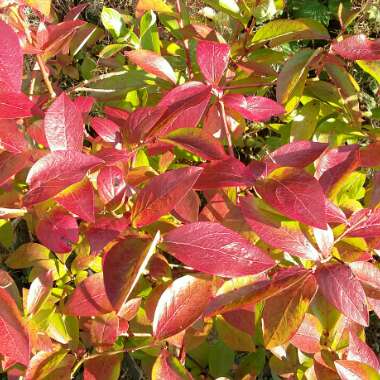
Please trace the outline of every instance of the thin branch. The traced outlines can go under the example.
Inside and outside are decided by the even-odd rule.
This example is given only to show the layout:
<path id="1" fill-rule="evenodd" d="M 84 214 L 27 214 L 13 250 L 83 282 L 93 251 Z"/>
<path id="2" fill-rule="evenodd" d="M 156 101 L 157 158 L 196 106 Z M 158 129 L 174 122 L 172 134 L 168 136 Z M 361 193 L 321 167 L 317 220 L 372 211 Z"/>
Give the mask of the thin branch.
<path id="1" fill-rule="evenodd" d="M 225 109 L 223 101 L 219 101 L 218 105 L 222 118 L 223 127 L 225 135 L 226 135 L 228 146 L 228 151 L 230 156 L 234 157 L 234 153 L 233 149 L 232 140 L 229 128 L 228 127 L 226 116 Z"/>
<path id="2" fill-rule="evenodd" d="M 274 84 L 274 82 L 267 82 L 263 83 L 256 83 L 248 84 L 234 85 L 221 87 L 222 90 L 228 90 L 241 89 L 255 87 L 270 86 Z"/>
<path id="3" fill-rule="evenodd" d="M 49 74 L 46 67 L 44 62 L 41 56 L 39 55 L 36 56 L 37 62 L 39 67 L 45 84 L 47 88 L 51 98 L 53 99 L 57 96 L 54 90 L 51 82 L 49 78 Z"/>

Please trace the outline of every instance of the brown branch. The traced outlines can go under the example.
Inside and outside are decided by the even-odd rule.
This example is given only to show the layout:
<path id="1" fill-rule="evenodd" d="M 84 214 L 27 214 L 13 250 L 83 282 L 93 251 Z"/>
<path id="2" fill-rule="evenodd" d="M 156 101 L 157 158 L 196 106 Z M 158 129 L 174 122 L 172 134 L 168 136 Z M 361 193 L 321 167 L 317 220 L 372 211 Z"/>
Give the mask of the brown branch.
<path id="1" fill-rule="evenodd" d="M 222 121 L 224 132 L 226 136 L 228 145 L 228 151 L 230 156 L 234 157 L 234 153 L 233 149 L 232 140 L 229 128 L 228 127 L 226 116 L 225 109 L 223 101 L 219 101 L 218 105 L 222 117 Z"/>

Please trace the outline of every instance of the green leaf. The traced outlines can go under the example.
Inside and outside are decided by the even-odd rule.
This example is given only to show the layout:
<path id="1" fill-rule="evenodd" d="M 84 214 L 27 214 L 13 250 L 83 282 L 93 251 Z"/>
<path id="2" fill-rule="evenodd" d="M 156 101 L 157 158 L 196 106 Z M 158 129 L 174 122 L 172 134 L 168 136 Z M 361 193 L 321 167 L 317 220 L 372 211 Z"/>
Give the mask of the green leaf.
<path id="1" fill-rule="evenodd" d="M 117 11 L 114 9 L 106 7 L 103 7 L 101 14 L 101 20 L 104 26 L 111 34 L 113 38 L 117 38 L 125 34 L 127 31 L 122 15 Z"/>
<path id="2" fill-rule="evenodd" d="M 205 3 L 208 4 L 217 10 L 224 12 L 234 17 L 240 18 L 240 9 L 238 5 L 235 0 L 205 0 Z"/>
<path id="3" fill-rule="evenodd" d="M 330 13 L 327 7 L 318 0 L 309 0 L 305 2 L 304 0 L 291 0 L 288 5 L 292 12 L 292 15 L 296 18 L 306 18 L 315 20 L 320 22 L 327 26 L 329 22 L 330 18 Z"/>
<path id="4" fill-rule="evenodd" d="M 318 122 L 318 117 L 320 110 L 320 102 L 316 100 L 312 100 L 304 106 L 298 110 L 297 114 L 293 118 L 291 125 L 290 131 L 291 141 L 306 140 L 311 139 L 313 135 Z"/>
<path id="5" fill-rule="evenodd" d="M 306 19 L 298 19 L 294 20 L 284 19 L 280 19 L 269 22 L 260 28 L 255 34 L 251 42 L 255 45 L 268 43 L 272 47 L 277 46 L 290 41 L 316 39 L 329 40 L 330 38 L 328 31 L 322 24 L 317 21 Z"/>
<path id="6" fill-rule="evenodd" d="M 109 58 L 111 57 L 127 46 L 127 44 L 111 44 L 104 47 L 99 54 L 99 57 L 102 58 Z"/>
<path id="7" fill-rule="evenodd" d="M 297 92 L 301 93 L 296 95 L 302 94 L 305 84 L 307 75 L 307 69 L 310 62 L 314 54 L 313 50 L 302 50 L 297 53 L 285 63 L 280 72 L 277 83 L 276 94 L 277 101 L 285 105 Z"/>
<path id="8" fill-rule="evenodd" d="M 218 341 L 210 345 L 209 354 L 209 368 L 210 372 L 213 376 L 217 378 L 217 377 L 228 376 L 234 362 L 234 356 L 235 356 L 234 352 L 229 348 L 221 341 Z"/>
<path id="9" fill-rule="evenodd" d="M 157 19 L 156 14 L 152 11 L 150 11 L 145 13 L 141 19 L 140 24 L 140 42 L 141 48 L 154 51 L 160 55 L 160 48 L 161 44 L 158 31 L 157 25 L 156 23 Z"/>
<path id="10" fill-rule="evenodd" d="M 4 246 L 9 248 L 12 244 L 13 240 L 13 230 L 12 225 L 9 221 L 2 219 L 0 221 L 0 241 Z"/>
<path id="11" fill-rule="evenodd" d="M 370 75 L 380 84 L 380 61 L 365 61 L 359 60 L 355 62 L 360 66 L 363 71 L 364 71 Z"/>

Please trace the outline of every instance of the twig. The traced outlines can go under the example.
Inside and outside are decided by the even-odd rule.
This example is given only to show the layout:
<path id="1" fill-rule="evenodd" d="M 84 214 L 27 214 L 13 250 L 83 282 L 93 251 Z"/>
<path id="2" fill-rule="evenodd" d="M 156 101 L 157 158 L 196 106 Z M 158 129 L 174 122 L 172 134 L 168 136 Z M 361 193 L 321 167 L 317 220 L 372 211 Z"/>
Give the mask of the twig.
<path id="1" fill-rule="evenodd" d="M 269 86 L 275 84 L 272 82 L 266 82 L 264 83 L 256 83 L 248 84 L 234 85 L 221 87 L 222 90 L 227 90 L 242 89 L 246 88 L 255 87 Z"/>
<path id="2" fill-rule="evenodd" d="M 84 91 L 91 91 L 95 92 L 97 89 L 88 88 L 84 87 L 89 84 L 94 83 L 98 81 L 106 79 L 111 78 L 118 75 L 122 75 L 126 73 L 126 71 L 119 71 L 117 72 L 113 72 L 102 74 L 99 75 L 87 80 L 85 80 L 68 89 L 66 92 L 69 94 L 73 92 Z M 101 89 L 102 92 L 106 91 L 103 89 Z M 111 90 L 109 91 L 113 91 L 115 90 Z"/>
<path id="3" fill-rule="evenodd" d="M 53 99 L 57 96 L 54 90 L 51 82 L 49 78 L 49 74 L 46 67 L 44 62 L 41 56 L 37 54 L 36 58 L 39 67 L 45 84 L 47 88 L 51 98 Z"/>
<path id="4" fill-rule="evenodd" d="M 221 116 L 222 116 L 223 128 L 227 139 L 228 147 L 228 151 L 230 156 L 234 157 L 234 153 L 233 148 L 231 136 L 228 126 L 226 116 L 225 109 L 223 101 L 219 101 L 218 105 L 220 110 Z"/>

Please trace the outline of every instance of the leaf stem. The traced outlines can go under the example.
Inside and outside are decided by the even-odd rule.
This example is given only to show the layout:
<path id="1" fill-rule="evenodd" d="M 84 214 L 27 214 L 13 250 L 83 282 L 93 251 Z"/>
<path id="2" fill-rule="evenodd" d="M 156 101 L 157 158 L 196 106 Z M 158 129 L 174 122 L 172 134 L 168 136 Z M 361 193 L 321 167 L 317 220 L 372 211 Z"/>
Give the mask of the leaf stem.
<path id="1" fill-rule="evenodd" d="M 222 118 L 223 128 L 227 139 L 228 147 L 228 151 L 230 156 L 234 157 L 234 153 L 233 149 L 232 140 L 229 128 L 228 127 L 226 116 L 225 109 L 223 101 L 219 100 L 218 104 Z"/>
<path id="2" fill-rule="evenodd" d="M 49 78 L 49 74 L 46 67 L 44 62 L 41 56 L 39 55 L 36 56 L 37 62 L 39 67 L 45 84 L 47 88 L 51 98 L 53 99 L 57 96 L 54 90 L 51 82 Z"/>

